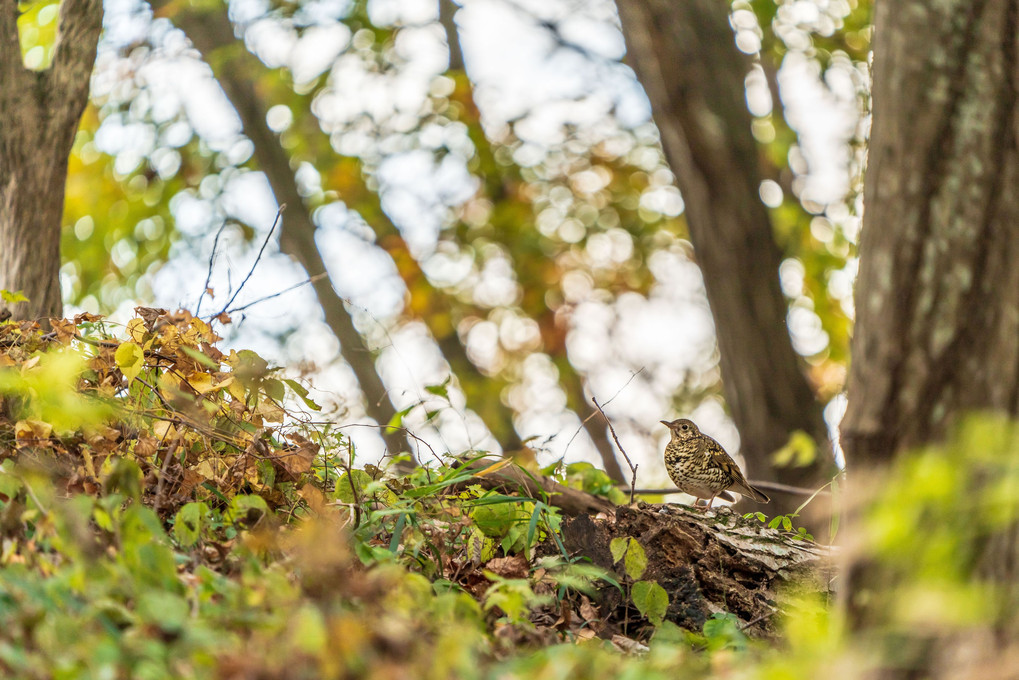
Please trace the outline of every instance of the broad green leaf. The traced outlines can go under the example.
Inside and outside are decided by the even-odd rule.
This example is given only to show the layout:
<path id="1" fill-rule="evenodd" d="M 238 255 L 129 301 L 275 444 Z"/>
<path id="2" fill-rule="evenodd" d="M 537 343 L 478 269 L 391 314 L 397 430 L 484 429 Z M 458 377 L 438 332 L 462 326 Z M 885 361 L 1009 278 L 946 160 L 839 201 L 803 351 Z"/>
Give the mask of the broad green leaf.
<path id="1" fill-rule="evenodd" d="M 633 580 L 639 580 L 643 575 L 647 566 L 647 559 L 645 551 L 638 541 L 631 538 L 626 553 L 624 564 L 627 575 Z"/>
<path id="2" fill-rule="evenodd" d="M 176 513 L 174 524 L 174 536 L 181 547 L 191 547 L 197 542 L 207 521 L 209 510 L 208 506 L 203 502 L 193 502 L 187 504 Z"/>
<path id="3" fill-rule="evenodd" d="M 350 503 L 361 502 L 365 500 L 365 488 L 374 481 L 365 471 L 358 469 L 353 469 L 350 474 L 345 473 L 337 480 L 334 488 L 333 497 L 343 503 Z"/>
<path id="4" fill-rule="evenodd" d="M 253 526 L 269 513 L 268 507 L 264 499 L 256 495 L 238 495 L 233 498 L 227 512 L 226 517 L 228 521 L 236 523 L 242 522 L 248 526 Z"/>
<path id="5" fill-rule="evenodd" d="M 439 396 L 448 401 L 449 399 L 448 391 L 449 377 L 445 381 L 439 385 L 433 385 L 425 386 L 425 390 L 431 394 Z"/>
<path id="6" fill-rule="evenodd" d="M 650 581 L 639 581 L 633 585 L 632 594 L 633 601 L 639 612 L 655 625 L 661 624 L 668 609 L 669 599 L 665 590 L 657 583 Z"/>
<path id="7" fill-rule="evenodd" d="M 271 378 L 263 381 L 262 385 L 266 395 L 277 402 L 282 402 L 285 398 L 286 393 L 284 383 L 276 378 Z"/>
<path id="8" fill-rule="evenodd" d="M 403 418 L 418 404 L 414 404 L 395 413 L 387 424 L 386 433 L 395 428 L 399 428 L 402 426 Z"/>
<path id="9" fill-rule="evenodd" d="M 626 552 L 630 539 L 629 537 L 619 537 L 612 540 L 610 544 L 610 548 L 612 555 L 614 564 L 618 562 L 622 559 Z"/>
<path id="10" fill-rule="evenodd" d="M 183 629 L 188 620 L 190 605 L 183 597 L 169 592 L 155 590 L 142 593 L 139 598 L 137 605 L 137 613 L 142 620 L 156 626 L 163 631 L 170 634 L 177 634 Z"/>

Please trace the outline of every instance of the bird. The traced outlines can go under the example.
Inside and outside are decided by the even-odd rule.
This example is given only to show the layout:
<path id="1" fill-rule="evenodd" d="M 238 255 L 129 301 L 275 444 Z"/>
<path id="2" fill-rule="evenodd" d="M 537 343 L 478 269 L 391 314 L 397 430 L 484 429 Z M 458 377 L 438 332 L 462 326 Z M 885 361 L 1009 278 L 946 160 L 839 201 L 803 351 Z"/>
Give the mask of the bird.
<path id="1" fill-rule="evenodd" d="M 671 438 L 664 451 L 664 458 L 667 471 L 674 484 L 683 492 L 695 496 L 697 500 L 709 499 L 707 508 L 710 508 L 715 498 L 721 496 L 727 500 L 736 500 L 725 491 L 731 490 L 762 503 L 770 503 L 770 498 L 748 482 L 735 462 L 716 440 L 701 433 L 695 423 L 687 419 L 678 419 L 673 421 L 659 421 L 670 429 Z"/>

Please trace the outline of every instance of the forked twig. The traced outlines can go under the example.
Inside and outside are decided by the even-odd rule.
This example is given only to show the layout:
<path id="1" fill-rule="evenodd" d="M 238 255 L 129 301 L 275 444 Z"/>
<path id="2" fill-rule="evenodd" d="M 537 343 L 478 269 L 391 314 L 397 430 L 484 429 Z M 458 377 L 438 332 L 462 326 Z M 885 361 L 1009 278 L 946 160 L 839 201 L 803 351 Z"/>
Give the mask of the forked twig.
<path id="1" fill-rule="evenodd" d="M 639 464 L 633 464 L 625 450 L 620 443 L 613 426 L 611 422 L 596 398 L 591 398 L 594 404 L 605 420 L 608 426 L 613 439 L 617 447 L 623 455 L 626 462 L 632 473 L 630 489 L 630 496 L 629 503 L 632 504 L 634 500 L 637 471 Z"/>
<path id="2" fill-rule="evenodd" d="M 196 307 L 194 316 L 199 317 L 202 303 L 205 296 L 209 290 L 215 259 L 220 238 L 229 222 L 225 219 L 216 234 L 212 250 L 208 264 L 207 277 L 198 301 Z"/>
<path id="3" fill-rule="evenodd" d="M 282 213 L 286 207 L 286 204 L 280 204 L 273 223 L 262 244 L 254 262 L 247 274 L 221 311 L 212 317 L 214 318 L 226 313 L 242 290 L 253 274 L 280 220 Z"/>

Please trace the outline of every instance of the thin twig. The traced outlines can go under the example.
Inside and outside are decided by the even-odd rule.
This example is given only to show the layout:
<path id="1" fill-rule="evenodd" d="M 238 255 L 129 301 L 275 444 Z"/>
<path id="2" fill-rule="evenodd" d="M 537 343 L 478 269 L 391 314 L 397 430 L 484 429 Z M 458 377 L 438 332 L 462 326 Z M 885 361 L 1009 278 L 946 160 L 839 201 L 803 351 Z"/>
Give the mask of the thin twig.
<path id="1" fill-rule="evenodd" d="M 613 439 L 618 449 L 620 450 L 632 473 L 630 489 L 630 505 L 634 502 L 636 477 L 639 464 L 635 465 L 632 462 L 619 441 L 612 424 L 602 407 L 598 402 L 596 398 L 591 398 L 594 404 L 605 420 L 608 426 Z"/>
<path id="2" fill-rule="evenodd" d="M 792 495 L 811 496 L 816 493 L 819 495 L 831 495 L 828 491 L 819 491 L 812 489 L 787 485 L 776 482 L 766 481 L 748 480 L 748 483 L 752 486 L 775 491 Z M 636 493 L 640 494 L 659 495 L 677 494 L 682 492 L 675 488 L 669 488 L 665 489 L 637 489 Z"/>
<path id="3" fill-rule="evenodd" d="M 361 509 L 361 499 L 354 481 L 353 472 L 354 451 L 352 444 L 348 436 L 347 440 L 348 458 L 345 462 L 341 460 L 341 466 L 346 470 L 348 483 L 351 489 L 353 502 L 352 507 L 353 511 L 352 515 L 355 528 L 360 527 Z"/>
<path id="4" fill-rule="evenodd" d="M 180 443 L 181 438 L 178 434 L 170 444 L 165 454 L 162 466 L 161 466 L 156 490 L 156 494 L 153 506 L 153 512 L 158 516 L 159 510 L 162 503 L 162 499 L 163 489 L 169 462 L 173 457 Z"/>
<path id="5" fill-rule="evenodd" d="M 325 272 L 312 276 L 307 279 L 282 290 L 255 300 L 244 305 L 226 310 L 227 314 L 242 311 L 255 305 L 280 296 L 301 287 L 315 282 L 323 278 L 328 277 L 328 273 Z"/>
<path id="6" fill-rule="evenodd" d="M 207 277 L 198 301 L 196 307 L 194 316 L 199 318 L 201 305 L 204 297 L 209 288 L 213 271 L 214 262 L 219 241 L 222 234 L 229 222 L 224 220 L 215 237 L 213 246 L 208 265 Z"/>
<path id="7" fill-rule="evenodd" d="M 24 477 L 19 476 L 18 478 L 25 488 L 27 494 L 36 505 L 38 509 L 42 514 L 45 517 L 50 514 L 34 492 L 31 486 Z"/>
<path id="8" fill-rule="evenodd" d="M 765 620 L 772 616 L 775 612 L 768 612 L 763 614 L 740 626 L 739 629 L 740 631 L 744 631 L 760 622 Z"/>
<path id="9" fill-rule="evenodd" d="M 608 405 L 621 394 L 624 389 L 639 375 L 644 372 L 645 367 L 641 367 L 640 369 L 632 373 L 630 377 L 604 405 Z M 589 421 L 595 417 L 596 413 L 591 413 L 588 417 L 581 421 L 581 425 L 567 443 L 564 449 L 564 455 L 572 443 L 584 428 L 584 427 Z"/>
<path id="10" fill-rule="evenodd" d="M 225 306 L 223 307 L 222 311 L 212 317 L 213 318 L 225 313 L 233 303 L 253 274 L 279 222 L 283 211 L 286 207 L 286 204 L 280 204 L 273 223 L 262 244 L 254 262 L 239 287 L 235 290 Z"/>

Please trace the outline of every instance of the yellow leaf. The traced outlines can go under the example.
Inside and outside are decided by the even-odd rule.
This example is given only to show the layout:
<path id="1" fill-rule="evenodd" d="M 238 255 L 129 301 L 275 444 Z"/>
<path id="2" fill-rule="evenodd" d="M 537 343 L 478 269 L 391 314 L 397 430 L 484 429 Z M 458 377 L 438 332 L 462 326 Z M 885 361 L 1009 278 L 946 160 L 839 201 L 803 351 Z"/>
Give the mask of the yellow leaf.
<path id="1" fill-rule="evenodd" d="M 129 321 L 127 325 L 127 330 L 129 335 L 134 342 L 141 344 L 144 342 L 144 337 L 146 333 L 145 322 L 141 319 L 136 318 Z"/>
<path id="2" fill-rule="evenodd" d="M 164 440 L 176 436 L 177 432 L 173 424 L 166 421 L 156 421 L 153 426 L 153 433 L 159 438 Z"/>
<path id="3" fill-rule="evenodd" d="M 261 416 L 266 422 L 282 422 L 285 414 L 284 410 L 274 402 L 268 399 L 263 399 L 258 405 L 254 414 Z"/>
<path id="4" fill-rule="evenodd" d="M 120 344 L 115 353 L 115 360 L 117 365 L 121 370 L 125 377 L 129 382 L 138 376 L 144 366 L 144 353 L 141 347 L 137 344 L 133 342 L 125 342 Z"/>
<path id="5" fill-rule="evenodd" d="M 52 425 L 46 422 L 34 419 L 19 420 L 15 425 L 15 435 L 17 439 L 45 439 L 49 438 L 52 432 Z"/>
<path id="6" fill-rule="evenodd" d="M 206 394 L 216 390 L 220 387 L 213 380 L 212 376 L 207 373 L 199 372 L 195 372 L 187 377 L 188 384 L 199 394 Z"/>

